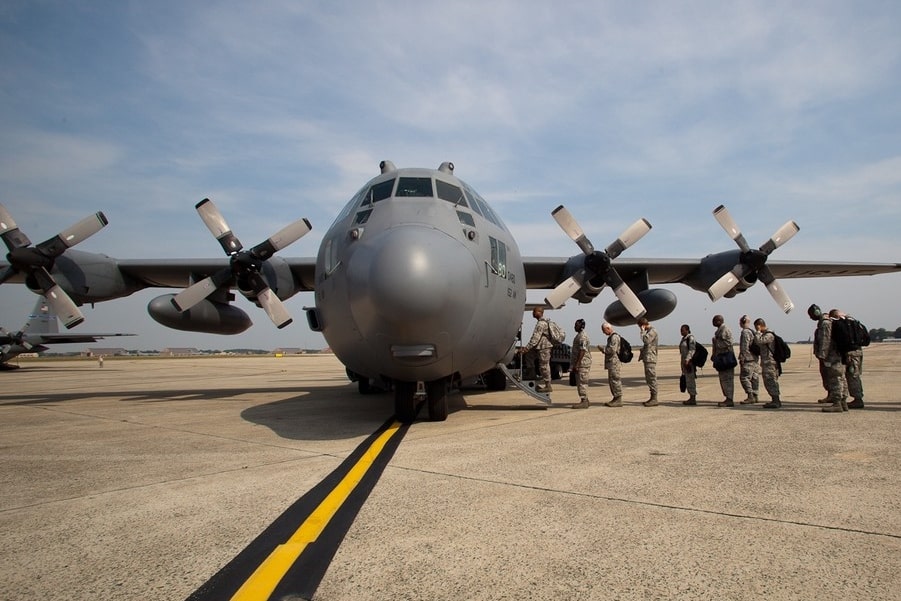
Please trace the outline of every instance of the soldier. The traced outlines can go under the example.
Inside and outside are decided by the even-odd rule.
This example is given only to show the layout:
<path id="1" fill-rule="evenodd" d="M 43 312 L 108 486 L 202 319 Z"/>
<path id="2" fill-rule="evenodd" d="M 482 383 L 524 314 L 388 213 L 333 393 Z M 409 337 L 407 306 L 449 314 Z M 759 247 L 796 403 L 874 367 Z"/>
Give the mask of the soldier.
<path id="1" fill-rule="evenodd" d="M 520 353 L 525 353 L 534 350 L 537 352 L 539 363 L 539 373 L 540 383 L 536 383 L 536 392 L 548 393 L 552 392 L 550 366 L 551 351 L 553 344 L 550 339 L 548 321 L 543 316 L 544 308 L 539 306 L 534 308 L 532 314 L 537 321 L 531 337 L 527 345 L 520 348 Z"/>
<path id="2" fill-rule="evenodd" d="M 771 409 L 781 408 L 780 390 L 778 380 L 780 368 L 774 356 L 775 348 L 775 335 L 767 329 L 765 321 L 759 317 L 753 322 L 756 330 L 755 340 L 760 350 L 761 369 L 765 388 L 771 398 L 770 402 L 764 404 L 762 408 Z"/>
<path id="3" fill-rule="evenodd" d="M 610 323 L 605 322 L 602 326 L 603 333 L 608 336 L 606 345 L 603 350 L 605 355 L 604 366 L 607 370 L 608 376 L 608 382 L 613 398 L 604 404 L 609 407 L 622 407 L 621 363 L 618 356 L 620 344 L 620 335 L 616 333 Z"/>
<path id="4" fill-rule="evenodd" d="M 808 316 L 813 320 L 817 322 L 815 329 L 813 341 L 813 350 L 814 356 L 818 357 L 818 364 L 822 385 L 827 394 L 824 398 L 818 400 L 818 403 L 824 403 L 831 402 L 828 395 L 829 389 L 829 378 L 828 369 L 824 364 L 823 360 L 819 358 L 819 352 L 821 345 L 821 324 L 826 317 L 818 305 L 812 304 L 808 309 Z"/>
<path id="5" fill-rule="evenodd" d="M 639 361 L 644 362 L 644 370 L 645 380 L 649 388 L 650 396 L 648 400 L 643 403 L 644 406 L 649 407 L 658 405 L 658 391 L 656 369 L 658 354 L 658 334 L 647 318 L 642 317 L 637 322 L 640 329 L 642 341 L 643 345 L 639 355 Z"/>
<path id="6" fill-rule="evenodd" d="M 683 324 L 680 328 L 680 332 L 682 336 L 679 346 L 680 350 L 681 368 L 681 372 L 684 377 L 689 398 L 681 403 L 684 405 L 697 405 L 696 397 L 697 395 L 695 367 L 692 361 L 695 351 L 696 345 L 694 336 L 691 333 L 690 328 L 687 324 Z"/>
<path id="7" fill-rule="evenodd" d="M 752 404 L 758 401 L 760 363 L 759 362 L 759 351 L 755 354 L 752 349 L 757 349 L 756 345 L 752 346 L 756 335 L 751 328 L 751 322 L 748 315 L 743 315 L 740 319 L 741 332 L 738 358 L 740 371 L 739 378 L 741 385 L 747 396 L 740 404 Z"/>
<path id="8" fill-rule="evenodd" d="M 840 413 L 848 410 L 847 401 L 847 391 L 841 354 L 836 346 L 832 331 L 833 318 L 829 315 L 819 320 L 815 337 L 814 353 L 823 365 L 828 395 L 827 399 L 831 404 L 823 408 L 823 412 L 835 412 Z"/>
<path id="9" fill-rule="evenodd" d="M 587 335 L 584 331 L 585 327 L 585 319 L 579 319 L 574 323 L 574 328 L 577 333 L 573 342 L 571 353 L 572 353 L 571 368 L 576 373 L 576 379 L 577 391 L 580 398 L 580 403 L 570 406 L 574 409 L 585 409 L 589 407 L 589 402 L 587 394 L 587 390 L 592 359 L 590 351 L 590 341 Z"/>
<path id="10" fill-rule="evenodd" d="M 842 358 L 845 368 L 845 379 L 848 392 L 853 399 L 851 402 L 847 403 L 847 407 L 853 409 L 860 409 L 864 408 L 863 398 L 864 394 L 861 376 L 862 376 L 862 367 L 863 351 L 861 347 L 850 349 Z M 852 319 L 854 318 L 837 309 L 833 309 L 829 312 L 829 316 L 835 319 Z"/>
<path id="11" fill-rule="evenodd" d="M 712 339 L 712 344 L 711 353 L 713 357 L 728 354 L 734 357 L 733 344 L 733 337 L 731 331 L 726 324 L 722 315 L 715 315 L 712 320 L 712 325 L 717 328 Z M 724 396 L 724 400 L 718 403 L 718 407 L 730 407 L 734 406 L 734 366 L 726 368 L 721 367 L 717 370 L 722 392 Z"/>

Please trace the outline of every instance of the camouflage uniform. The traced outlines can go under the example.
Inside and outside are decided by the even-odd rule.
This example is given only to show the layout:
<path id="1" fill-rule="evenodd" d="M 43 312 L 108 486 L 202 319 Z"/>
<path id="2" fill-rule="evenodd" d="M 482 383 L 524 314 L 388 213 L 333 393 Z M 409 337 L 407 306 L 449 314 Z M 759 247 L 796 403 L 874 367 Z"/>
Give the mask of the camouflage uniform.
<path id="1" fill-rule="evenodd" d="M 822 345 L 822 325 L 825 320 L 829 318 L 822 316 L 817 321 L 817 325 L 814 333 L 813 344 L 813 353 L 818 359 L 819 372 L 821 377 L 822 385 L 824 389 L 827 393 L 827 397 L 819 402 L 825 402 L 829 401 L 828 393 L 829 391 L 829 368 L 825 365 L 824 360 L 819 358 L 819 350 Z"/>
<path id="2" fill-rule="evenodd" d="M 778 381 L 780 368 L 778 362 L 774 359 L 775 335 L 766 329 L 765 331 L 756 333 L 755 339 L 760 349 L 760 359 L 762 375 L 765 389 L 770 396 L 777 409 L 781 405 L 780 392 Z"/>
<path id="3" fill-rule="evenodd" d="M 644 363 L 644 370 L 645 380 L 650 392 L 650 400 L 656 400 L 658 395 L 658 387 L 657 382 L 656 367 L 658 355 L 658 334 L 652 325 L 642 332 L 641 337 L 643 345 L 638 359 Z"/>
<path id="4" fill-rule="evenodd" d="M 618 355 L 620 344 L 620 335 L 614 332 L 608 336 L 606 347 L 604 349 L 605 357 L 604 366 L 607 370 L 609 387 L 613 398 L 611 402 L 621 402 L 622 395 L 621 372 L 621 364 Z"/>
<path id="5" fill-rule="evenodd" d="M 578 363 L 571 366 L 576 373 L 577 377 L 577 391 L 581 401 L 588 402 L 587 388 L 588 386 L 590 369 L 592 364 L 592 359 L 590 349 L 590 341 L 584 330 L 577 333 L 573 342 L 572 349 L 572 355 L 574 359 L 578 357 L 581 351 L 581 359 Z"/>
<path id="6" fill-rule="evenodd" d="M 824 411 L 843 411 L 847 405 L 847 384 L 845 380 L 845 372 L 841 355 L 832 339 L 832 318 L 825 318 L 819 321 L 817 329 L 818 336 L 815 336 L 815 345 L 814 352 L 823 365 L 826 373 L 828 395 L 827 400 L 832 403 L 832 408 L 824 408 Z"/>
<path id="7" fill-rule="evenodd" d="M 862 371 L 863 349 L 856 349 L 848 352 L 843 359 L 845 366 L 845 378 L 847 385 L 847 390 L 853 398 L 854 408 L 862 408 L 864 394 L 861 376 L 862 376 Z M 846 315 L 845 319 L 854 319 Z"/>
<path id="8" fill-rule="evenodd" d="M 551 351 L 553 344 L 550 339 L 548 319 L 543 317 L 537 320 L 531 338 L 523 350 L 528 351 L 536 350 L 539 361 L 539 378 L 543 383 L 543 389 L 547 391 L 551 391 L 551 380 L 550 365 Z M 540 383 L 538 387 L 542 387 Z"/>
<path id="9" fill-rule="evenodd" d="M 738 358 L 740 370 L 739 379 L 743 389 L 747 395 L 745 403 L 752 403 L 758 401 L 760 363 L 759 365 L 759 357 L 750 351 L 750 344 L 755 338 L 754 331 L 748 328 L 743 328 L 740 335 L 739 355 Z"/>
<path id="10" fill-rule="evenodd" d="M 721 324 L 717 329 L 713 337 L 711 353 L 715 356 L 722 353 L 733 352 L 733 337 L 730 329 L 725 324 Z M 725 398 L 726 402 L 732 402 L 734 394 L 734 368 L 730 368 L 722 371 L 717 371 L 722 392 Z"/>
<path id="11" fill-rule="evenodd" d="M 694 355 L 695 351 L 695 338 L 690 332 L 682 338 L 679 345 L 681 363 L 681 373 L 685 376 L 686 386 L 686 392 L 690 395 L 690 399 L 694 400 L 697 394 L 696 381 L 696 368 L 690 362 Z"/>

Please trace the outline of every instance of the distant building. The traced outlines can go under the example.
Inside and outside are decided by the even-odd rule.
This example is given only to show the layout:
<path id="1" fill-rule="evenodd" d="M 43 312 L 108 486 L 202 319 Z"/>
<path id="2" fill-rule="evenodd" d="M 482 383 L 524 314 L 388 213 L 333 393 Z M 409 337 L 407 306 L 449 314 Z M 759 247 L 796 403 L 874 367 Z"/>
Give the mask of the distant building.
<path id="1" fill-rule="evenodd" d="M 107 348 L 101 347 L 92 347 L 94 348 L 89 348 L 84 351 L 84 355 L 88 357 L 111 356 L 125 356 L 130 353 L 125 349 L 120 347 L 111 347 Z"/>
<path id="2" fill-rule="evenodd" d="M 199 355 L 201 353 L 198 349 L 191 347 L 168 347 L 160 351 L 160 356 L 166 357 L 189 356 Z"/>

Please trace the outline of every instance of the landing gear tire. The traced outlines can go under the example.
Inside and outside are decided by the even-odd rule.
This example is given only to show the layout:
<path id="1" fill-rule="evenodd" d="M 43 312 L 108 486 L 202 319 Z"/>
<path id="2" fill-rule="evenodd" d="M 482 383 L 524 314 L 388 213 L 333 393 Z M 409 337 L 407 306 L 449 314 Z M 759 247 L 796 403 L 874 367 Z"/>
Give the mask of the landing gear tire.
<path id="1" fill-rule="evenodd" d="M 445 421 L 448 416 L 448 404 L 447 395 L 449 386 L 446 378 L 424 383 L 427 398 L 429 417 L 429 421 Z"/>
<path id="2" fill-rule="evenodd" d="M 499 369 L 495 368 L 488 371 L 483 374 L 483 380 L 485 383 L 487 389 L 493 391 L 502 391 L 506 389 L 506 375 Z"/>
<path id="3" fill-rule="evenodd" d="M 403 382 L 397 381 L 394 383 L 395 405 L 395 418 L 402 423 L 411 423 L 415 420 L 418 408 L 415 401 L 417 386 L 417 382 Z"/>

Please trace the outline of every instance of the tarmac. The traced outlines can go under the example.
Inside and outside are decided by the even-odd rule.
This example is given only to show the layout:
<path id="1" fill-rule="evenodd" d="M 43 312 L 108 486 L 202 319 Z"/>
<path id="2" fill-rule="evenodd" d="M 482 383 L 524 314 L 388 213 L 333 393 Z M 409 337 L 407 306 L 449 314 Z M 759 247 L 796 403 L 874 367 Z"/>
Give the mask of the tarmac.
<path id="1" fill-rule="evenodd" d="M 551 408 L 540 409 L 523 392 L 470 390 L 454 395 L 448 421 L 428 423 L 422 409 L 348 531 L 313 597 L 318 600 L 800 599 L 901 600 L 901 345 L 873 344 L 864 352 L 865 409 L 839 414 L 822 413 L 816 400 L 824 395 L 809 345 L 796 345 L 781 380 L 783 409 L 765 411 L 760 404 L 721 409 L 717 374 L 708 366 L 699 378 L 699 406 L 683 407 L 678 389 L 677 349 L 660 350 L 661 406 L 649 408 L 640 362 L 624 366 L 625 407 L 603 407 L 610 397 L 601 365 L 595 362 L 589 410 L 568 409 L 578 396 L 564 381 L 555 382 Z M 21 369 L 0 373 L 0 600 L 102 599 L 107 600 L 186 599 L 230 561 L 290 506 L 334 470 L 393 414 L 392 395 L 359 395 L 334 356 L 138 359 L 76 360 L 22 359 Z"/>

